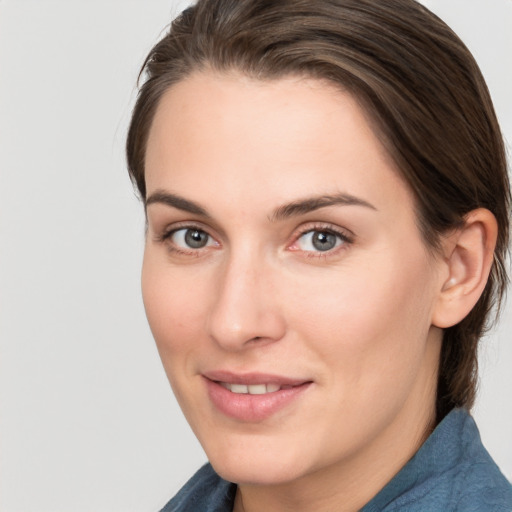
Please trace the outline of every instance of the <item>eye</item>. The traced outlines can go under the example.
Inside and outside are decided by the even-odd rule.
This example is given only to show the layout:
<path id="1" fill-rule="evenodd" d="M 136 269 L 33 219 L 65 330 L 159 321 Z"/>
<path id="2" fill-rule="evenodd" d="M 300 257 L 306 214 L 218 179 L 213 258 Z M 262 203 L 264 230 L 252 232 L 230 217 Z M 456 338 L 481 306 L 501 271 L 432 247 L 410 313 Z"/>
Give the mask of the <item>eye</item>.
<path id="1" fill-rule="evenodd" d="M 214 244 L 212 238 L 203 230 L 196 228 L 182 228 L 174 231 L 168 236 L 169 240 L 176 246 L 181 249 L 200 249 Z"/>
<path id="2" fill-rule="evenodd" d="M 304 233 L 297 239 L 296 246 L 299 250 L 310 252 L 325 252 L 334 249 L 347 241 L 346 237 L 340 234 L 327 230 L 311 230 Z"/>

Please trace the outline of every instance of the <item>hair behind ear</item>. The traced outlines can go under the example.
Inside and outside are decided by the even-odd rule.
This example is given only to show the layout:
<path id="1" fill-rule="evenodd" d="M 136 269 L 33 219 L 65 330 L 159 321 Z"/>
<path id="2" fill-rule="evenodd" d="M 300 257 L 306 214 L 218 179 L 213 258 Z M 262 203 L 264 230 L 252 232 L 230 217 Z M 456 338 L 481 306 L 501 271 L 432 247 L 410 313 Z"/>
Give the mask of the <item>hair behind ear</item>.
<path id="1" fill-rule="evenodd" d="M 480 301 L 481 296 L 486 292 L 489 277 L 493 264 L 498 231 L 497 220 L 489 210 L 481 208 L 472 211 L 465 216 L 463 226 L 449 234 L 443 241 L 444 256 L 447 267 L 447 272 L 434 314 L 433 321 L 434 325 L 443 328 L 445 332 L 441 354 L 438 394 L 438 419 L 442 418 L 453 406 L 453 398 L 458 397 L 460 404 L 470 408 L 475 398 L 477 379 L 477 347 L 484 328 L 477 319 L 488 315 L 490 307 L 489 301 Z"/>

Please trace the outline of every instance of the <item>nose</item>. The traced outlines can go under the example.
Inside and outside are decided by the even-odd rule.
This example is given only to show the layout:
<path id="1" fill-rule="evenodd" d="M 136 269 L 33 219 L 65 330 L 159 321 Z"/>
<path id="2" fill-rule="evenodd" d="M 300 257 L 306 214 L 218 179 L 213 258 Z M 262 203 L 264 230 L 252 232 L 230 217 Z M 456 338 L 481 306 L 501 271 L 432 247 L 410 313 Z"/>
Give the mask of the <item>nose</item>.
<path id="1" fill-rule="evenodd" d="M 226 350 L 233 351 L 242 350 L 254 346 L 260 346 L 275 342 L 284 337 L 286 326 L 278 298 L 277 289 L 278 283 L 274 277 L 275 275 L 263 261 L 253 255 L 239 256 L 241 257 L 231 257 L 218 272 L 218 287 L 216 296 L 213 301 L 208 321 L 208 327 L 211 338 L 220 346 Z"/>

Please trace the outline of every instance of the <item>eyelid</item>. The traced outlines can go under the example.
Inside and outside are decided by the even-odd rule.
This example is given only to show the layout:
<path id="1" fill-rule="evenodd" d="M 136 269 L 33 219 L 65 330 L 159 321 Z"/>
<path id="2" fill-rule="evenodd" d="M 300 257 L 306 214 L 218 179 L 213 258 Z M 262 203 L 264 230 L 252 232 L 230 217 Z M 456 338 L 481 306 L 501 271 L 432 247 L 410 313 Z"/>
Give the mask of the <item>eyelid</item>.
<path id="1" fill-rule="evenodd" d="M 155 242 L 165 244 L 170 252 L 185 255 L 197 255 L 212 248 L 220 247 L 220 243 L 217 236 L 213 235 L 211 229 L 199 222 L 191 221 L 179 221 L 165 226 L 164 228 L 155 232 L 154 239 Z M 199 248 L 184 248 L 174 244 L 171 240 L 172 236 L 179 231 L 188 229 L 202 231 L 209 237 L 213 244 L 209 242 L 206 246 Z"/>
<path id="2" fill-rule="evenodd" d="M 347 228 L 326 222 L 308 222 L 295 229 L 291 236 L 291 242 L 286 245 L 287 249 L 297 253 L 301 252 L 310 257 L 320 257 L 327 258 L 335 255 L 340 251 L 346 250 L 350 245 L 354 243 L 356 237 L 354 233 Z M 169 224 L 155 232 L 154 237 L 154 242 L 165 244 L 170 252 L 186 255 L 193 255 L 197 256 L 201 253 L 222 246 L 216 231 L 209 226 L 205 226 L 202 222 L 194 221 L 179 221 Z M 327 232 L 334 234 L 341 239 L 342 243 L 335 247 L 324 251 L 306 251 L 296 246 L 299 238 L 312 231 Z M 214 243 L 201 248 L 187 250 L 174 244 L 169 240 L 174 233 L 183 229 L 196 229 L 205 232 Z"/>
<path id="3" fill-rule="evenodd" d="M 349 245 L 353 244 L 355 240 L 355 234 L 351 231 L 349 229 L 340 227 L 333 224 L 321 222 L 314 222 L 303 225 L 296 229 L 292 236 L 292 243 L 288 245 L 288 249 L 297 252 L 303 252 L 308 254 L 308 257 L 329 257 L 344 249 Z M 331 233 L 339 237 L 343 243 L 329 250 L 323 251 L 306 251 L 299 248 L 295 247 L 299 239 L 303 236 L 314 231 Z"/>
<path id="4" fill-rule="evenodd" d="M 195 221 L 178 221 L 166 223 L 155 223 L 155 225 L 152 229 L 155 239 L 160 239 L 169 237 L 172 233 L 181 229 L 196 229 L 204 232 L 215 238 L 217 237 L 211 234 L 213 230 L 208 226 L 205 226 L 203 223 Z"/>
<path id="5" fill-rule="evenodd" d="M 167 238 L 172 240 L 173 244 L 184 250 L 198 251 L 199 250 L 216 245 L 214 238 L 207 232 L 201 229 L 195 228 L 186 227 L 184 228 L 179 228 L 171 231 Z M 187 232 L 200 233 L 206 237 L 205 245 L 198 247 L 187 247 L 186 238 Z M 182 243 L 178 243 L 179 239 Z"/>

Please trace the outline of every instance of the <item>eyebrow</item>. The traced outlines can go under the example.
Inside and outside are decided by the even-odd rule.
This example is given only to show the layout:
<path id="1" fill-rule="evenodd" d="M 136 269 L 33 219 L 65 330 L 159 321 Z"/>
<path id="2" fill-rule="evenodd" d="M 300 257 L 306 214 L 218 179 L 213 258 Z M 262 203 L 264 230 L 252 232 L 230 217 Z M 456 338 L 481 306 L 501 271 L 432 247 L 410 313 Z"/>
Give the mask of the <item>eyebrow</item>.
<path id="1" fill-rule="evenodd" d="M 339 193 L 340 194 L 316 196 L 297 200 L 279 207 L 275 210 L 269 220 L 275 221 L 282 220 L 294 216 L 303 215 L 322 208 L 332 206 L 360 206 L 377 211 L 377 208 L 370 203 L 364 200 L 349 194 Z"/>
<path id="2" fill-rule="evenodd" d="M 190 213 L 203 216 L 207 218 L 212 218 L 205 209 L 198 204 L 182 197 L 162 190 L 157 190 L 148 197 L 145 202 L 145 208 L 151 204 L 162 204 Z"/>
<path id="3" fill-rule="evenodd" d="M 377 208 L 370 203 L 362 199 L 349 194 L 339 193 L 340 194 L 316 196 L 302 199 L 285 204 L 275 209 L 268 219 L 274 222 L 295 216 L 303 215 L 325 207 L 334 206 L 360 206 L 377 211 Z M 157 190 L 148 197 L 145 202 L 145 207 L 154 204 L 162 204 L 190 213 L 202 216 L 206 218 L 211 218 L 211 215 L 200 205 L 192 201 L 172 193 L 161 190 Z"/>

